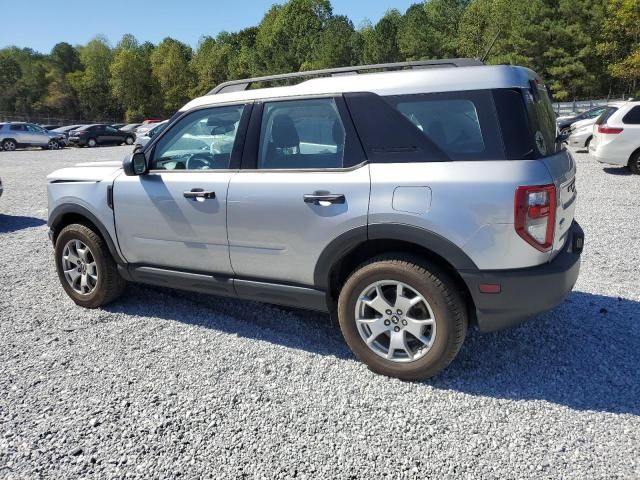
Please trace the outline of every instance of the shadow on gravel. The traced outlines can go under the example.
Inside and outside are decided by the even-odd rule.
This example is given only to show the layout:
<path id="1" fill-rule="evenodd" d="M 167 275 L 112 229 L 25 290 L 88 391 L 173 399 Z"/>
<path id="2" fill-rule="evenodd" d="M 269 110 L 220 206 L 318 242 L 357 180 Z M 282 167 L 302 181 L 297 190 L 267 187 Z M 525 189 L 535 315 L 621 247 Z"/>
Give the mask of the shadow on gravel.
<path id="1" fill-rule="evenodd" d="M 517 400 L 542 400 L 581 410 L 592 410 L 640 415 L 640 302 L 579 292 L 574 292 L 564 303 L 552 311 L 534 318 L 514 329 L 486 334 L 471 331 L 458 356 L 444 373 L 422 385 L 444 390 L 455 390 L 474 395 Z M 339 328 L 330 324 L 327 315 L 232 299 L 167 290 L 161 288 L 131 285 L 122 300 L 108 307 L 108 311 L 145 317 L 152 316 L 207 328 L 317 354 L 334 356 L 341 359 L 355 359 L 342 338 Z"/>
<path id="2" fill-rule="evenodd" d="M 631 176 L 632 174 L 628 168 L 626 167 L 607 167 L 603 168 L 604 172 L 612 175 L 621 176 Z"/>
<path id="3" fill-rule="evenodd" d="M 564 303 L 552 311 L 535 318 L 512 330 L 481 335 L 475 332 L 468 337 L 458 357 L 442 375 L 427 383 L 436 388 L 457 390 L 471 394 L 518 400 L 543 400 L 579 410 L 591 410 L 640 415 L 640 302 L 619 298 L 574 292 Z"/>
<path id="4" fill-rule="evenodd" d="M 37 227 L 45 224 L 46 222 L 41 219 L 33 217 L 16 216 L 0 214 L 0 233 L 8 233 L 28 228 Z"/>

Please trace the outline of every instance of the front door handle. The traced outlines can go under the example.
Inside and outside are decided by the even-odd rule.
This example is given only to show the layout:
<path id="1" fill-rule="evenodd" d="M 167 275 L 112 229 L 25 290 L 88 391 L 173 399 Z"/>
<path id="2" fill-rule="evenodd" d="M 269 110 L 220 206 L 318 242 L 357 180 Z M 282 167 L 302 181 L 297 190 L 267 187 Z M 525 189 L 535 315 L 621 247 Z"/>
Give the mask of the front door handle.
<path id="1" fill-rule="evenodd" d="M 201 188 L 194 188 L 190 191 L 183 192 L 183 196 L 188 199 L 198 200 L 215 199 L 216 196 L 214 191 L 206 191 Z"/>
<path id="2" fill-rule="evenodd" d="M 331 204 L 345 204 L 345 194 L 332 194 L 328 192 L 321 191 L 317 191 L 311 194 L 306 194 L 303 196 L 304 202 L 316 205 L 323 205 L 324 203 Z"/>

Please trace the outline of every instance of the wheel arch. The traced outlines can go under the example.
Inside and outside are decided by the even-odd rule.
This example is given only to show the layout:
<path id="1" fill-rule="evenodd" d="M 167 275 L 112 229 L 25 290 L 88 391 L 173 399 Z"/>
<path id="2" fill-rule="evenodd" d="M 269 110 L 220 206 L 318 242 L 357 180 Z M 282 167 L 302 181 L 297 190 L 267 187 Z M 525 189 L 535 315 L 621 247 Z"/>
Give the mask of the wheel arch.
<path id="1" fill-rule="evenodd" d="M 106 228 L 98 218 L 86 208 L 82 206 L 74 204 L 62 204 L 55 208 L 49 216 L 48 223 L 51 233 L 51 239 L 54 245 L 58 236 L 62 229 L 71 224 L 77 223 L 85 225 L 95 231 L 105 242 L 111 255 L 116 263 L 120 265 L 125 265 L 126 263 L 119 253 L 111 236 Z"/>
<path id="2" fill-rule="evenodd" d="M 631 164 L 629 163 L 638 155 L 640 155 L 640 147 L 639 147 L 631 153 L 628 159 L 628 160 L 627 164 Z"/>
<path id="3" fill-rule="evenodd" d="M 326 291 L 330 302 L 337 301 L 340 289 L 349 275 L 357 266 L 378 255 L 389 253 L 409 254 L 428 260 L 449 274 L 461 293 L 468 307 L 469 319 L 475 319 L 475 306 L 467 284 L 460 275 L 460 271 L 474 271 L 479 270 L 474 262 L 457 246 L 445 238 L 435 233 L 418 227 L 401 224 L 374 224 L 367 227 L 359 227 L 343 234 L 330 243 L 320 255 L 314 271 L 314 281 L 316 288 Z"/>

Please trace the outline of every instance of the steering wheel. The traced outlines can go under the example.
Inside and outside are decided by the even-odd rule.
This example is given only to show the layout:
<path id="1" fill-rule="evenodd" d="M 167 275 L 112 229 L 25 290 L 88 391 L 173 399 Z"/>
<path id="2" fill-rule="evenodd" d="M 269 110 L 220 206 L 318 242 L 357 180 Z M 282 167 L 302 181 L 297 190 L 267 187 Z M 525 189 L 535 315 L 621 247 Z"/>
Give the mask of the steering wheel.
<path id="1" fill-rule="evenodd" d="M 196 153 L 190 156 L 187 160 L 185 165 L 187 170 L 198 170 L 209 169 L 213 167 L 214 161 L 214 157 L 211 153 Z"/>

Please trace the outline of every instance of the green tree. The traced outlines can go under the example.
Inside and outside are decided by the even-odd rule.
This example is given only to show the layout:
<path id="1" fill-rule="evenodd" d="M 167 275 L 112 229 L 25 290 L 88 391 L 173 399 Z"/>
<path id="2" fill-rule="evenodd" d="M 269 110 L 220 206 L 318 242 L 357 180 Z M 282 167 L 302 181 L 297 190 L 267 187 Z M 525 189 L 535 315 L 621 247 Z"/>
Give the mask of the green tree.
<path id="1" fill-rule="evenodd" d="M 15 111 L 15 106 L 17 94 L 17 86 L 21 76 L 21 71 L 19 63 L 8 53 L 0 51 L 0 111 L 11 112 Z"/>
<path id="2" fill-rule="evenodd" d="M 398 44 L 398 34 L 402 21 L 402 16 L 398 10 L 394 9 L 388 11 L 379 21 L 374 27 L 367 24 L 360 30 L 363 38 L 363 62 L 369 64 L 393 62 L 399 61 L 401 58 L 400 48 Z"/>
<path id="3" fill-rule="evenodd" d="M 151 55 L 150 59 L 153 76 L 159 84 L 163 110 L 165 115 L 170 115 L 183 106 L 190 98 L 193 82 L 189 65 L 192 55 L 192 49 L 185 44 L 168 37 L 162 41 Z"/>
<path id="4" fill-rule="evenodd" d="M 346 16 L 333 16 L 328 20 L 324 29 L 319 33 L 317 41 L 315 42 L 312 60 L 303 64 L 303 69 L 307 70 L 346 66 L 351 66 L 357 64 L 362 52 L 361 39 L 359 34 L 355 30 L 352 22 Z"/>

